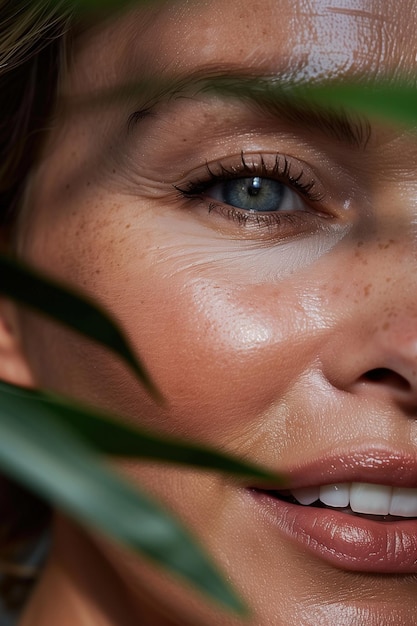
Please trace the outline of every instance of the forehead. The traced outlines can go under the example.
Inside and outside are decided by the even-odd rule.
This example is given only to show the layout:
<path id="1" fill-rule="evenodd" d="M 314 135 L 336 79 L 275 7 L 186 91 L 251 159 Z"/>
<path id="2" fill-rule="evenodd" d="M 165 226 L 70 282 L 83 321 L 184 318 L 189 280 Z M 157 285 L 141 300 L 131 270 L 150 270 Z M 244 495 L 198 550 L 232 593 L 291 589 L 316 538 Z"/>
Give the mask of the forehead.
<path id="1" fill-rule="evenodd" d="M 86 31 L 77 42 L 70 82 L 71 90 L 82 92 L 115 84 L 137 77 L 159 75 L 176 76 L 195 72 L 242 71 L 246 73 L 276 75 L 286 80 L 314 80 L 367 74 L 374 77 L 380 74 L 401 75 L 414 82 L 417 54 L 417 9 L 415 0 L 273 0 L 255 3 L 251 0 L 168 0 L 150 8 L 136 8 Z"/>

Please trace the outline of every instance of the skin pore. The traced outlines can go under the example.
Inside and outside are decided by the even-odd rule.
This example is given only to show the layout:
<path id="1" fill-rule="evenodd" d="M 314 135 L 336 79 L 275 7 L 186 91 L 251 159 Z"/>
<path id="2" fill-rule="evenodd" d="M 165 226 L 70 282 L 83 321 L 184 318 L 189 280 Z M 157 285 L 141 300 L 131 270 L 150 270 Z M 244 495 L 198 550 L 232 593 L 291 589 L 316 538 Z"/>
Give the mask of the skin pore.
<path id="1" fill-rule="evenodd" d="M 26 360 L 7 377 L 54 389 L 121 414 L 134 423 L 211 445 L 286 474 L 327 457 L 405 457 L 416 464 L 417 354 L 416 289 L 417 144 L 413 129 L 391 128 L 379 122 L 354 121 L 362 141 L 313 122 L 313 112 L 287 116 L 281 106 L 266 110 L 247 98 L 230 98 L 201 90 L 201 77 L 226 75 L 262 77 L 281 82 L 398 74 L 414 82 L 417 44 L 416 4 L 357 0 L 266 0 L 262 2 L 206 0 L 163 4 L 153 9 L 136 10 L 90 29 L 76 40 L 70 66 L 62 78 L 57 112 L 41 162 L 31 178 L 16 235 L 16 249 L 22 258 L 94 296 L 117 317 L 168 401 L 165 407 L 155 405 L 121 364 L 92 344 L 27 313 L 8 314 L 23 344 Z M 412 626 L 417 606 L 415 571 L 378 573 L 336 566 L 284 535 L 247 490 L 226 477 L 141 463 L 125 463 L 122 470 L 161 499 L 190 526 L 252 608 L 251 626 Z M 23 626 L 88 626 L 237 625 L 241 622 L 157 570 L 57 516 L 52 556 L 22 622 Z M 258 214 L 230 204 L 247 198 L 249 190 L 236 182 L 244 179 L 267 187 L 266 198 L 280 196 L 283 208 Z M 144 79 L 143 89 L 127 98 L 88 108 L 79 104 L 100 90 Z M 176 94 L 167 96 L 164 82 L 174 79 Z M 145 82 L 161 76 L 161 87 Z"/>

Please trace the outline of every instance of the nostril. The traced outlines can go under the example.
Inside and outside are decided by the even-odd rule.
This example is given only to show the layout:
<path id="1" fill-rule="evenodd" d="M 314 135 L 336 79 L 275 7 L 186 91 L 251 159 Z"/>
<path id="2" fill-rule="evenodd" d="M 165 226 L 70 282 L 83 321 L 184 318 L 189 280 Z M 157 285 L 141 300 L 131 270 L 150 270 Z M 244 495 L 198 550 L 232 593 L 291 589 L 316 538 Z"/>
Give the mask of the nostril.
<path id="1" fill-rule="evenodd" d="M 404 391 L 409 391 L 411 387 L 410 383 L 404 377 L 392 370 L 387 368 L 375 368 L 365 373 L 361 378 L 362 382 L 372 382 L 381 383 L 395 388 Z"/>

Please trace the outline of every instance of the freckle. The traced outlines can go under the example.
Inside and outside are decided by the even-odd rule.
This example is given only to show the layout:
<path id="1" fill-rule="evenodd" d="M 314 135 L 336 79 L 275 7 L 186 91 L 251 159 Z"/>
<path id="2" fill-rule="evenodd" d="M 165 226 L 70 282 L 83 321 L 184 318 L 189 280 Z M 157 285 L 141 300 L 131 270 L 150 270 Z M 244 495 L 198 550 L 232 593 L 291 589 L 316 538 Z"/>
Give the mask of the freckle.
<path id="1" fill-rule="evenodd" d="M 100 270 L 98 269 L 96 269 L 95 272 L 96 274 L 100 274 Z"/>
<path id="2" fill-rule="evenodd" d="M 390 326 L 390 323 L 388 322 L 386 322 L 382 327 L 383 330 L 388 330 Z"/>
<path id="3" fill-rule="evenodd" d="M 335 295 L 339 295 L 341 291 L 341 288 L 339 287 L 334 287 L 332 290 L 332 294 Z"/>
<path id="4" fill-rule="evenodd" d="M 89 187 L 91 183 L 89 182 L 91 181 L 87 181 L 86 186 Z"/>
<path id="5" fill-rule="evenodd" d="M 357 244 L 357 246 L 358 248 L 363 246 L 364 244 L 364 242 L 363 241 L 359 241 Z"/>
<path id="6" fill-rule="evenodd" d="M 116 173 L 116 169 L 112 168 L 114 169 L 112 170 L 114 175 Z"/>
<path id="7" fill-rule="evenodd" d="M 70 184 L 66 184 L 66 188 L 65 186 L 66 190 L 68 190 L 70 189 Z"/>
<path id="8" fill-rule="evenodd" d="M 125 227 L 125 229 L 129 229 L 131 226 L 131 224 L 127 224 Z"/>
<path id="9" fill-rule="evenodd" d="M 387 277 L 386 280 L 387 283 L 391 282 L 391 277 Z"/>
<path id="10" fill-rule="evenodd" d="M 370 293 L 370 291 L 372 287 L 372 286 L 373 285 L 369 284 L 364 287 L 364 293 L 365 297 L 368 297 Z"/>

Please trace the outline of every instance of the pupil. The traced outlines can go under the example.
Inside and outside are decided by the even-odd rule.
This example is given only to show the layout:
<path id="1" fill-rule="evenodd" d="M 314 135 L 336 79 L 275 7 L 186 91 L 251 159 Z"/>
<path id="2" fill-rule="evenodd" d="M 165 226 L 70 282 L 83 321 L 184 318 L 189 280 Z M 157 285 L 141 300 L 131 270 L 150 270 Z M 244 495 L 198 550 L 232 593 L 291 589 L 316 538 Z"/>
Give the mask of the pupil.
<path id="1" fill-rule="evenodd" d="M 248 187 L 247 189 L 248 195 L 252 197 L 257 196 L 258 196 L 261 190 L 261 179 L 258 177 L 256 177 L 252 179 L 251 183 Z"/>
<path id="2" fill-rule="evenodd" d="M 257 177 L 247 177 L 227 180 L 220 184 L 218 190 L 221 200 L 228 205 L 252 212 L 269 212 L 282 210 L 282 205 L 285 195 L 285 187 L 281 182 L 256 176 Z"/>

